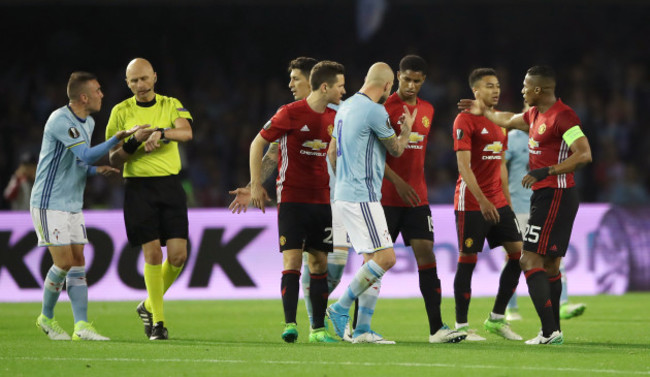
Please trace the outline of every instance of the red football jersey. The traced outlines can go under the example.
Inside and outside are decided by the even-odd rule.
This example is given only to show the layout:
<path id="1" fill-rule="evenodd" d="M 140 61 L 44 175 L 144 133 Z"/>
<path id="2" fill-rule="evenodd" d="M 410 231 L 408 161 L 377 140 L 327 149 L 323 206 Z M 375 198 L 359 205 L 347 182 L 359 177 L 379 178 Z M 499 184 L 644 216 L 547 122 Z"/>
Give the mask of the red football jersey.
<path id="1" fill-rule="evenodd" d="M 277 140 L 279 144 L 278 178 L 276 182 L 277 196 L 277 202 L 291 202 L 325 204 L 330 204 L 329 185 L 329 177 L 326 161 L 326 156 L 333 128 L 334 118 L 337 112 L 327 107 L 324 113 L 316 113 L 308 104 L 305 98 L 281 107 L 259 133 L 266 140 L 270 142 Z"/>
<path id="2" fill-rule="evenodd" d="M 415 106 L 411 106 L 402 101 L 397 93 L 393 93 L 385 102 L 385 108 L 389 115 L 391 125 L 398 136 L 401 131 L 401 124 L 398 120 L 404 112 L 403 106 L 406 105 L 411 113 L 417 108 L 417 114 L 407 146 L 402 155 L 398 158 L 387 154 L 386 163 L 415 190 L 422 201 L 419 205 L 428 205 L 427 187 L 424 172 L 424 165 L 426 148 L 435 108 L 428 102 L 418 98 Z M 393 184 L 389 180 L 383 179 L 381 205 L 409 207 L 398 194 Z"/>
<path id="3" fill-rule="evenodd" d="M 564 133 L 575 126 L 581 126 L 580 119 L 571 108 L 558 99 L 545 113 L 540 113 L 537 107 L 531 107 L 523 116 L 525 122 L 530 125 L 529 136 L 529 164 L 531 170 L 555 165 L 567 159 L 573 153 L 562 137 Z M 575 185 L 573 173 L 550 176 L 532 186 L 533 191 L 546 187 L 557 188 L 569 188 Z"/>
<path id="4" fill-rule="evenodd" d="M 504 129 L 498 126 L 483 116 L 477 116 L 463 111 L 456 117 L 453 128 L 454 146 L 454 151 L 465 150 L 471 151 L 471 159 L 470 166 L 484 195 L 498 208 L 504 207 L 508 204 L 502 189 L 501 172 L 502 155 L 507 148 L 507 134 Z M 454 200 L 455 210 L 462 211 L 479 211 L 480 207 L 476 199 L 467 186 L 459 173 Z"/>

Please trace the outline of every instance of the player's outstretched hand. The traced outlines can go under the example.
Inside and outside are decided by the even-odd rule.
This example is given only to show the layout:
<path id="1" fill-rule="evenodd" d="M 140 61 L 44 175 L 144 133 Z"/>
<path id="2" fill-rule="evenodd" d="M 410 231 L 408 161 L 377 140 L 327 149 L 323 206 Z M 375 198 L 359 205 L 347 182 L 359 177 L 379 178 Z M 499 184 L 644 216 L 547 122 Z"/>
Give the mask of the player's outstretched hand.
<path id="1" fill-rule="evenodd" d="M 120 173 L 120 170 L 107 165 L 103 165 L 101 166 L 97 166 L 96 168 L 97 174 L 100 174 L 104 176 L 109 176 Z"/>
<path id="2" fill-rule="evenodd" d="M 137 125 L 131 128 L 132 129 L 119 131 L 115 134 L 115 136 L 118 140 L 122 140 L 130 136 L 135 133 L 139 130 L 144 126 Z"/>
<path id="3" fill-rule="evenodd" d="M 483 115 L 485 109 L 485 105 L 481 101 L 468 99 L 462 99 L 457 103 L 459 110 L 467 111 L 475 115 Z"/>
<path id="4" fill-rule="evenodd" d="M 265 189 L 259 184 L 252 184 L 251 187 L 251 204 L 255 207 L 261 209 L 264 214 L 265 212 L 265 204 L 271 200 L 268 195 Z"/>
<path id="5" fill-rule="evenodd" d="M 250 188 L 246 187 L 241 187 L 236 189 L 228 192 L 232 195 L 235 195 L 235 197 L 229 206 L 229 208 L 233 214 L 236 213 L 238 214 L 242 212 L 246 212 L 249 205 L 251 201 L 251 192 Z"/>

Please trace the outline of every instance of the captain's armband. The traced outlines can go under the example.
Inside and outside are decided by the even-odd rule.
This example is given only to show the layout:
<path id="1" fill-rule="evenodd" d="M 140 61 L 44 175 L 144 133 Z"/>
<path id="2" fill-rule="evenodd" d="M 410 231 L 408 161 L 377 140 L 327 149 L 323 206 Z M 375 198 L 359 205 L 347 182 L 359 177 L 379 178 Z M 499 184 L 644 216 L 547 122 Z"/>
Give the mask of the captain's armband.
<path id="1" fill-rule="evenodd" d="M 562 137 L 565 142 L 569 147 L 578 139 L 585 136 L 581 129 L 579 125 L 576 125 L 565 132 L 562 136 Z"/>

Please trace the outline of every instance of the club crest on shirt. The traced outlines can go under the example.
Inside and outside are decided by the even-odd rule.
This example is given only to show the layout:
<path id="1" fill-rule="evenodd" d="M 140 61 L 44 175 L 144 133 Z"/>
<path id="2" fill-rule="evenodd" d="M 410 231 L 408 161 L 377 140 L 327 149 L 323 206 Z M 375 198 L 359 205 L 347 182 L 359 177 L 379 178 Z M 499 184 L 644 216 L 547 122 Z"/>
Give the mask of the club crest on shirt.
<path id="1" fill-rule="evenodd" d="M 327 132 L 329 136 L 331 136 L 333 132 L 333 125 L 331 124 L 327 126 Z"/>
<path id="2" fill-rule="evenodd" d="M 456 138 L 457 140 L 461 140 L 463 138 L 464 134 L 462 129 L 457 129 L 456 132 Z"/>
<path id="3" fill-rule="evenodd" d="M 268 121 L 267 121 L 263 127 L 263 130 L 269 130 L 271 127 L 271 120 L 270 120 Z"/>
<path id="4" fill-rule="evenodd" d="M 544 133 L 546 131 L 547 127 L 545 124 L 542 124 L 538 129 L 538 134 L 540 135 Z"/>
<path id="5" fill-rule="evenodd" d="M 75 139 L 79 137 L 80 136 L 80 132 L 74 127 L 70 127 L 68 130 L 68 133 L 71 138 Z"/>
<path id="6" fill-rule="evenodd" d="M 426 128 L 429 128 L 431 123 L 431 122 L 429 118 L 425 116 L 423 116 L 421 121 L 423 126 Z"/>

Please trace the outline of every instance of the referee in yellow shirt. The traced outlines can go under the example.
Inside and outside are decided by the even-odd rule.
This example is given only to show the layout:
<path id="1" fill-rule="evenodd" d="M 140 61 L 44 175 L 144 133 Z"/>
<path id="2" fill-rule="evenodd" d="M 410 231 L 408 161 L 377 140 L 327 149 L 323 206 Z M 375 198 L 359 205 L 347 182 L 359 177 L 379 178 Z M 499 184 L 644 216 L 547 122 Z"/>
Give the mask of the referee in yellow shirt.
<path id="1" fill-rule="evenodd" d="M 126 83 L 135 96 L 118 104 L 112 109 L 106 132 L 107 140 L 119 131 L 129 129 L 135 125 L 150 125 L 147 129 L 140 130 L 129 139 L 113 148 L 110 153 L 110 164 L 115 167 L 124 166 L 123 175 L 125 179 L 124 216 L 128 240 L 131 245 L 142 247 L 145 261 L 144 276 L 148 297 L 137 306 L 137 312 L 143 321 L 146 335 L 152 340 L 168 340 L 168 332 L 164 325 L 163 295 L 179 275 L 187 257 L 188 222 L 186 196 L 178 176 L 181 166 L 178 143 L 192 140 L 191 115 L 176 98 L 155 94 L 154 89 L 157 77 L 150 62 L 142 58 L 136 58 L 129 63 L 126 70 Z M 167 246 L 167 258 L 163 263 L 162 246 Z"/>

